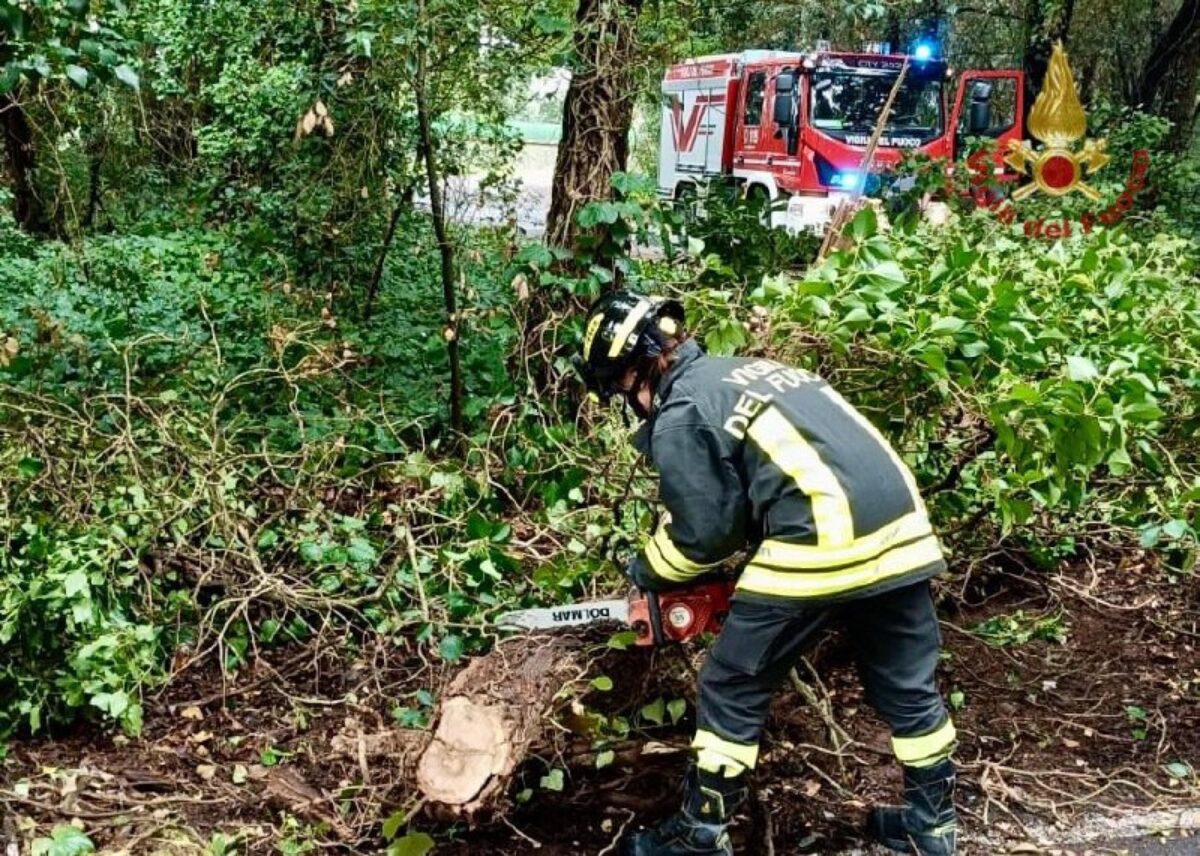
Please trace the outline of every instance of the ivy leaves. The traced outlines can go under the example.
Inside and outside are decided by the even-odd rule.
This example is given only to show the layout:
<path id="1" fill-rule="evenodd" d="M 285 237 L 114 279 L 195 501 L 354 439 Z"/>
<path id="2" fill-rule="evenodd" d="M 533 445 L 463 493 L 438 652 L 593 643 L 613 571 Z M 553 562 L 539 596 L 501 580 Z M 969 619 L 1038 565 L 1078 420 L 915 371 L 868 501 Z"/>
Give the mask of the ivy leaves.
<path id="1" fill-rule="evenodd" d="M 73 0 L 64 4 L 41 0 L 19 4 L 4 0 L 0 5 L 0 95 L 10 92 L 23 80 L 34 82 L 42 80 L 65 79 L 78 89 L 85 90 L 95 82 L 105 84 L 117 82 L 136 91 L 140 85 L 139 75 L 131 64 L 135 48 L 126 38 L 94 17 L 88 16 L 89 4 L 84 0 Z"/>

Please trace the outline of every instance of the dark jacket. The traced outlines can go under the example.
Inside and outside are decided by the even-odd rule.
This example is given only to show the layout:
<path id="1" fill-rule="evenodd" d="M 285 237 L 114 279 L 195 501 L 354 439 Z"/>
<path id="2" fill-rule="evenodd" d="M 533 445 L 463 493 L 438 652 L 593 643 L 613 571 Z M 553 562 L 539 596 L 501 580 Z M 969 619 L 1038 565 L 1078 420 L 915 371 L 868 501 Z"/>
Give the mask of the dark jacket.
<path id="1" fill-rule="evenodd" d="M 707 357 L 693 340 L 681 345 L 675 361 L 660 383 L 650 417 L 634 440 L 660 474 L 660 497 L 666 509 L 658 528 L 630 569 L 636 582 L 646 588 L 663 588 L 704 575 L 747 546 L 754 551 L 738 582 L 739 597 L 830 602 L 867 596 L 928 578 L 946 567 L 912 474 L 877 429 L 819 376 L 768 360 Z"/>

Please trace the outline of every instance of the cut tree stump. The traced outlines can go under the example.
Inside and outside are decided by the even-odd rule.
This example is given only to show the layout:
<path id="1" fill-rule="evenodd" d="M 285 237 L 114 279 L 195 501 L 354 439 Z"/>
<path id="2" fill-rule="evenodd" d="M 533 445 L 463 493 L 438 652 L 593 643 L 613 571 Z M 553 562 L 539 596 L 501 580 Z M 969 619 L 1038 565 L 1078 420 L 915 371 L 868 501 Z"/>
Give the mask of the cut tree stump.
<path id="1" fill-rule="evenodd" d="M 434 735 L 417 762 L 417 784 L 429 807 L 437 814 L 471 818 L 495 813 L 502 806 L 511 778 L 523 760 L 532 752 L 552 745 L 554 732 L 550 718 L 561 690 L 587 673 L 587 658 L 582 637 L 558 633 L 552 636 L 523 636 L 502 642 L 489 654 L 472 662 L 450 682 L 440 702 Z"/>

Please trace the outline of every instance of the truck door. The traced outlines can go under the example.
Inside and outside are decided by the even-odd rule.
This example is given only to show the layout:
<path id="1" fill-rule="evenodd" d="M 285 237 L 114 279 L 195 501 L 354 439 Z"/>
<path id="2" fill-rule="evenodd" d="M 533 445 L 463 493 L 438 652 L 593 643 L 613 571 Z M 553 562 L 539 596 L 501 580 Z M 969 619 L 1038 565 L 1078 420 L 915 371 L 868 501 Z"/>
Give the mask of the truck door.
<path id="1" fill-rule="evenodd" d="M 998 169 L 1003 168 L 1003 158 L 1010 140 L 1024 139 L 1024 97 L 1023 72 L 1015 70 L 987 71 L 972 71 L 963 72 L 960 78 L 951 123 L 955 142 L 954 157 L 961 157 L 967 137 L 991 137 L 995 142 L 995 161 Z"/>
<path id="2" fill-rule="evenodd" d="M 770 196 L 777 196 L 781 179 L 790 170 L 794 172 L 797 161 L 794 152 L 789 153 L 789 133 L 775 121 L 776 82 L 782 67 L 776 62 L 749 66 L 746 74 L 737 129 L 737 149 L 733 164 L 735 176 L 743 180 L 749 191 L 759 186 Z M 794 73 L 792 99 L 798 97 Z"/>
<path id="3" fill-rule="evenodd" d="M 747 71 L 741 106 L 741 120 L 738 124 L 738 158 L 736 162 L 740 165 L 759 161 L 768 128 L 766 112 L 766 103 L 768 71 L 762 67 L 752 67 Z"/>

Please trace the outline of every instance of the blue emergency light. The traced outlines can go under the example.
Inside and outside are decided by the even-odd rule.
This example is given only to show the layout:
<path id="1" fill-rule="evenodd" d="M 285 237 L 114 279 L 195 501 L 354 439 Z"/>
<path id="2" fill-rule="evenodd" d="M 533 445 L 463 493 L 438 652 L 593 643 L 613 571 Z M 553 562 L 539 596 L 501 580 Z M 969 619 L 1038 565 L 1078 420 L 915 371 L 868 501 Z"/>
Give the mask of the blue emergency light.
<path id="1" fill-rule="evenodd" d="M 832 186 L 839 187 L 843 189 L 849 190 L 853 189 L 859 185 L 862 179 L 861 174 L 855 170 L 835 173 L 831 182 Z"/>
<path id="2" fill-rule="evenodd" d="M 931 59 L 934 54 L 934 45 L 929 42 L 919 42 L 914 46 L 913 53 L 914 58 L 919 61 L 925 61 Z"/>

